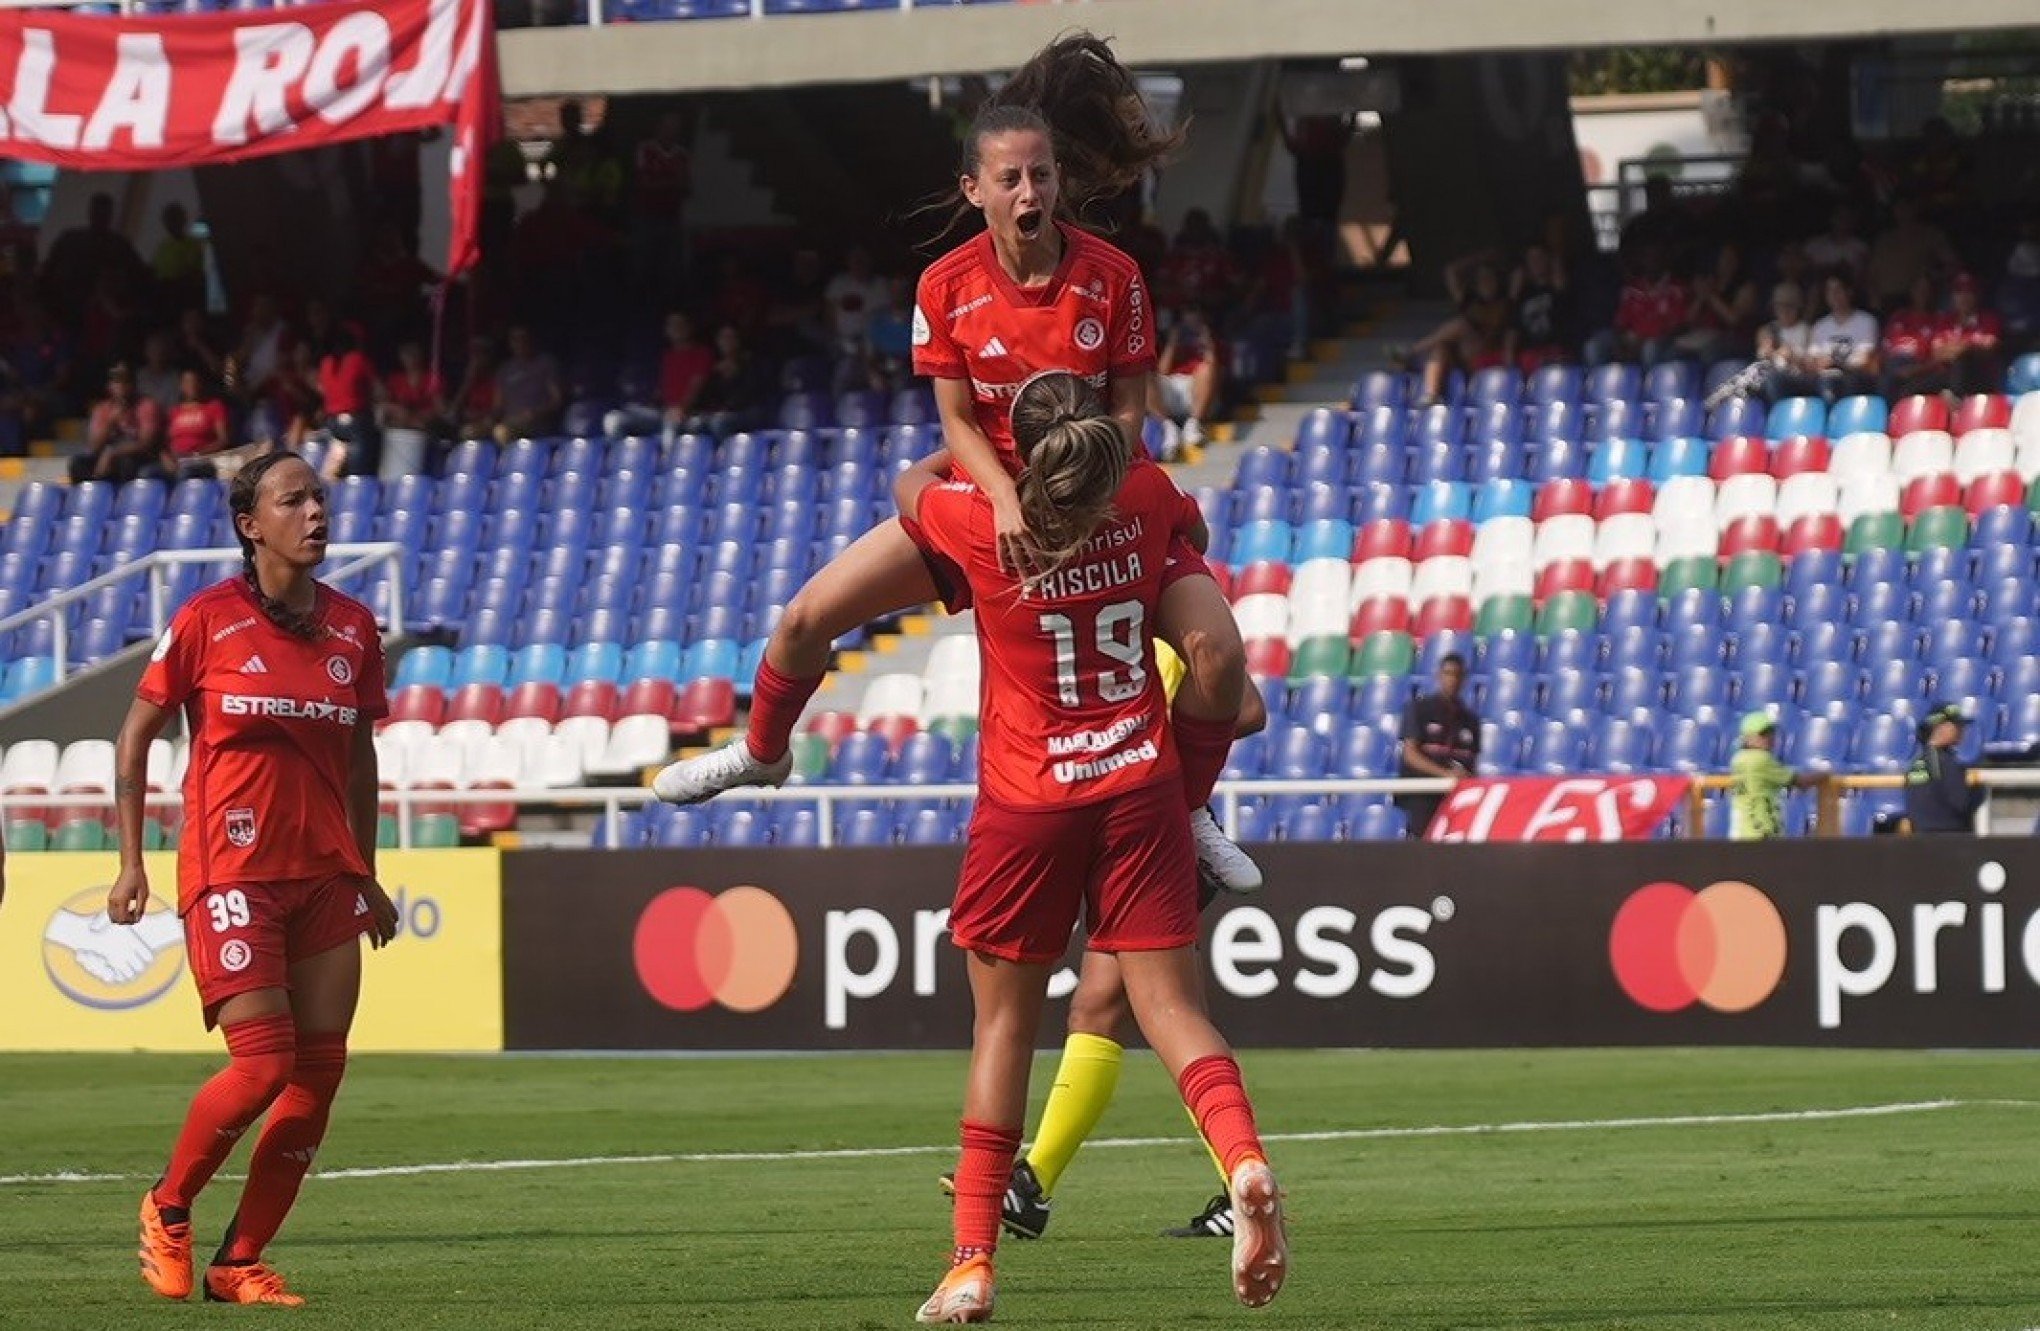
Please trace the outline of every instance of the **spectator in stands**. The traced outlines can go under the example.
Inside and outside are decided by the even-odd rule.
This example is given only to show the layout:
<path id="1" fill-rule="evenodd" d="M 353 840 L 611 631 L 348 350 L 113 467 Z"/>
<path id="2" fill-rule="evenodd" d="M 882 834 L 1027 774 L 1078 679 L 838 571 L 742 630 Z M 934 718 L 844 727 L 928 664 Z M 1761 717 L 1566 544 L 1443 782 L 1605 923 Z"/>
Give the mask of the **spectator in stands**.
<path id="1" fill-rule="evenodd" d="M 1180 311 L 1194 305 L 1206 308 L 1228 308 L 1238 292 L 1239 276 L 1236 266 L 1208 212 L 1198 207 L 1188 210 L 1175 241 L 1161 263 L 1158 276 L 1156 298 L 1163 308 Z"/>
<path id="2" fill-rule="evenodd" d="M 1760 294 L 1757 286 L 1744 269 L 1741 247 L 1732 241 L 1719 246 L 1711 266 L 1695 271 L 1692 280 L 1688 331 L 1676 342 L 1681 352 L 1703 362 L 1728 357 L 1740 358 L 1751 354 L 1760 317 Z"/>
<path id="3" fill-rule="evenodd" d="M 496 403 L 500 418 L 497 434 L 502 439 L 543 436 L 556 428 L 565 400 L 558 367 L 552 355 L 539 350 L 531 329 L 523 324 L 511 326 L 507 336 L 508 356 L 495 370 Z"/>
<path id="4" fill-rule="evenodd" d="M 88 365 L 105 366 L 132 354 L 143 312 L 135 300 L 130 276 L 120 271 L 109 270 L 100 274 L 92 290 L 76 328 L 78 352 Z"/>
<path id="5" fill-rule="evenodd" d="M 1279 107 L 1277 120 L 1285 146 L 1292 158 L 1299 218 L 1308 225 L 1327 233 L 1337 228 L 1347 183 L 1346 155 L 1351 135 L 1351 122 L 1344 114 L 1286 116 Z"/>
<path id="6" fill-rule="evenodd" d="M 228 388 L 252 402 L 272 395 L 272 382 L 288 365 L 292 339 L 290 329 L 281 316 L 274 296 L 266 292 L 259 292 L 251 298 L 247 319 L 225 379 Z"/>
<path id="7" fill-rule="evenodd" d="M 1463 257 L 1447 267 L 1444 276 L 1448 294 L 1459 312 L 1409 349 L 1407 362 L 1422 363 L 1424 378 L 1421 406 L 1442 400 L 1448 374 L 1454 368 L 1469 372 L 1502 362 L 1514 309 L 1502 285 L 1501 271 L 1490 252 Z"/>
<path id="8" fill-rule="evenodd" d="M 716 331 L 716 362 L 695 400 L 693 413 L 684 424 L 689 432 L 704 432 L 720 436 L 755 428 L 763 422 L 769 388 L 761 368 L 744 344 L 743 338 L 735 326 L 726 323 Z"/>
<path id="9" fill-rule="evenodd" d="M 1184 310 L 1170 324 L 1162 344 L 1156 372 L 1149 380 L 1149 412 L 1175 427 L 1180 426 L 1180 445 L 1200 448 L 1205 439 L 1204 422 L 1214 412 L 1223 384 L 1223 353 L 1205 310 L 1194 306 Z M 1164 448 L 1165 460 L 1172 460 L 1174 449 Z"/>
<path id="10" fill-rule="evenodd" d="M 1945 372 L 1947 388 L 1959 395 L 1999 391 L 2002 385 L 2002 327 L 1997 314 L 1981 308 L 1978 282 L 1970 273 L 1958 273 L 1950 282 L 1950 312 L 1935 328 L 1932 345 L 1932 359 Z"/>
<path id="11" fill-rule="evenodd" d="M 1799 395 L 1811 391 L 1817 384 L 1816 372 L 1811 360 L 1812 327 L 1804 318 L 1804 294 L 1798 285 L 1782 282 L 1773 289 L 1771 301 L 1772 320 L 1759 329 L 1756 342 L 1758 361 L 1764 368 L 1763 391 L 1772 398 Z"/>
<path id="12" fill-rule="evenodd" d="M 68 472 L 73 483 L 101 479 L 118 484 L 161 470 L 162 414 L 158 404 L 136 393 L 131 371 L 124 363 L 116 363 L 108 372 L 105 396 L 93 406 L 87 423 L 87 452 L 71 459 Z"/>
<path id="13" fill-rule="evenodd" d="M 248 432 L 251 438 L 275 448 L 297 450 L 323 415 L 318 389 L 318 363 L 308 343 L 293 344 L 250 410 Z"/>
<path id="14" fill-rule="evenodd" d="M 913 285 L 904 278 L 890 281 L 886 306 L 875 315 L 870 330 L 871 353 L 869 366 L 872 387 L 892 391 L 911 380 Z"/>
<path id="15" fill-rule="evenodd" d="M 115 203 L 111 195 L 101 192 L 90 196 L 87 225 L 62 232 L 53 244 L 42 269 L 42 293 L 48 307 L 65 325 L 77 327 L 90 297 L 105 277 L 112 276 L 124 284 L 145 270 L 137 253 L 126 237 L 114 228 Z"/>
<path id="16" fill-rule="evenodd" d="M 1257 327 L 1270 331 L 1287 349 L 1291 360 L 1306 360 L 1314 317 L 1313 293 L 1316 277 L 1306 222 L 1300 217 L 1286 218 L 1274 243 L 1262 254 L 1259 269 L 1240 304 L 1257 320 Z"/>
<path id="17" fill-rule="evenodd" d="M 1854 288 L 1848 277 L 1838 271 L 1827 278 L 1823 287 L 1828 312 L 1814 324 L 1809 341 L 1807 363 L 1818 379 L 1820 392 L 1830 400 L 1874 390 L 1879 342 L 1877 321 L 1872 315 L 1856 306 Z"/>
<path id="18" fill-rule="evenodd" d="M 171 358 L 172 343 L 168 332 L 158 331 L 148 335 L 144 342 L 143 364 L 137 370 L 135 378 L 137 393 L 156 402 L 166 413 L 181 399 L 180 370 Z"/>
<path id="19" fill-rule="evenodd" d="M 500 421 L 500 411 L 496 386 L 496 356 L 493 341 L 486 334 L 477 334 L 471 339 L 462 381 L 451 400 L 451 414 L 462 439 L 484 439 L 493 437 Z"/>
<path id="20" fill-rule="evenodd" d="M 1865 283 L 1871 308 L 1882 311 L 1894 307 L 1905 299 L 1919 276 L 1956 267 L 1956 257 L 1944 233 L 1922 217 L 1918 200 L 1904 194 L 1892 202 L 1892 223 L 1872 244 L 1865 267 Z"/>
<path id="21" fill-rule="evenodd" d="M 1944 702 L 1934 705 L 1917 727 L 1920 750 L 1906 773 L 1905 800 L 1911 831 L 1916 834 L 1967 833 L 1974 831 L 1974 818 L 1983 801 L 1983 791 L 1969 784 L 1969 765 L 1955 752 L 1969 719 L 1957 704 Z"/>
<path id="22" fill-rule="evenodd" d="M 1882 393 L 1891 398 L 1928 391 L 1938 381 L 1945 377 L 1933 358 L 1933 338 L 1942 320 L 1933 277 L 1924 273 L 1913 283 L 1907 303 L 1891 313 L 1885 322 L 1880 347 L 1880 361 L 1883 372 Z"/>
<path id="23" fill-rule="evenodd" d="M 1853 281 L 1860 280 L 1869 254 L 1869 246 L 1859 233 L 1859 220 L 1856 208 L 1851 202 L 1843 201 L 1835 205 L 1831 213 L 1828 231 L 1808 239 L 1803 246 L 1805 257 L 1818 270 L 1843 272 Z"/>
<path id="24" fill-rule="evenodd" d="M 1685 210 L 1676 198 L 1671 178 L 1661 175 L 1651 175 L 1645 180 L 1643 188 L 1645 207 L 1622 226 L 1618 250 L 1623 255 L 1641 257 L 1646 250 L 1654 249 L 1668 261 L 1672 254 L 1687 238 L 1689 226 Z"/>
<path id="25" fill-rule="evenodd" d="M 691 159 L 683 118 L 677 110 L 662 112 L 652 133 L 639 141 L 634 152 L 631 185 L 631 239 L 634 277 L 643 292 L 663 300 L 676 293 L 685 269 L 684 212 L 691 190 Z"/>
<path id="26" fill-rule="evenodd" d="M 1424 777 L 1454 779 L 1473 775 L 1481 748 L 1481 723 L 1477 714 L 1460 699 L 1467 665 L 1457 652 L 1445 655 L 1438 666 L 1436 692 L 1417 697 L 1406 706 L 1402 719 L 1398 775 L 1407 778 Z M 1421 839 L 1445 797 L 1441 794 L 1401 794 L 1394 798 L 1406 817 L 1406 837 Z"/>
<path id="27" fill-rule="evenodd" d="M 1797 773 L 1775 757 L 1776 721 L 1765 711 L 1747 713 L 1739 724 L 1740 746 L 1730 763 L 1731 790 L 1729 837 L 1733 840 L 1767 840 L 1784 836 L 1783 799 L 1787 789 L 1817 787 L 1824 779 L 1816 773 Z"/>
<path id="28" fill-rule="evenodd" d="M 1511 324 L 1505 339 L 1505 358 L 1527 374 L 1544 365 L 1566 360 L 1571 340 L 1569 282 L 1563 263 L 1544 243 L 1534 242 L 1524 248 L 1521 262 L 1510 276 Z"/>
<path id="29" fill-rule="evenodd" d="M 550 177 L 566 189 L 568 197 L 595 219 L 606 224 L 615 219 L 623 195 L 624 167 L 608 135 L 606 122 L 594 132 L 585 131 L 583 106 L 577 100 L 565 100 L 558 108 L 559 136 L 552 144 L 545 164 Z"/>
<path id="30" fill-rule="evenodd" d="M 750 340 L 762 334 L 771 308 L 772 298 L 770 292 L 752 276 L 744 260 L 736 254 L 726 254 L 721 262 L 717 286 L 711 298 L 711 312 L 716 325 L 728 324 L 735 327 L 743 339 Z"/>
<path id="31" fill-rule="evenodd" d="M 397 368 L 384 377 L 378 389 L 376 415 L 382 433 L 383 475 L 401 475 L 427 471 L 436 445 L 446 436 L 444 389 L 439 375 L 427 361 L 423 347 L 415 338 L 399 344 Z"/>
<path id="32" fill-rule="evenodd" d="M 226 376 L 228 355 L 216 345 L 204 309 L 189 308 L 179 316 L 175 338 L 176 357 L 184 365 L 198 369 L 208 383 L 221 384 Z"/>
<path id="33" fill-rule="evenodd" d="M 1651 366 L 1676 354 L 1678 338 L 1688 329 L 1690 299 L 1687 287 L 1670 272 L 1663 245 L 1653 242 L 1636 247 L 1630 276 L 1620 292 L 1613 327 L 1597 337 L 1587 350 L 1590 362 L 1638 361 Z"/>
<path id="34" fill-rule="evenodd" d="M 714 368 L 716 354 L 696 337 L 692 321 L 683 311 L 672 311 L 666 316 L 664 333 L 667 344 L 660 360 L 657 406 L 633 403 L 605 415 L 604 431 L 613 438 L 662 431 L 670 440 L 693 413 L 696 400 Z"/>
<path id="35" fill-rule="evenodd" d="M 206 302 L 205 243 L 191 234 L 189 216 L 183 204 L 172 202 L 162 209 L 161 222 L 165 234 L 153 253 L 151 265 L 159 311 L 166 316 L 180 315 L 187 310 L 204 308 Z"/>
<path id="36" fill-rule="evenodd" d="M 171 463 L 179 476 L 212 474 L 211 464 L 205 459 L 226 450 L 230 443 L 228 412 L 224 402 L 210 389 L 198 370 L 186 368 L 179 377 L 180 397 L 167 414 L 166 440 Z"/>
<path id="37" fill-rule="evenodd" d="M 376 474 L 380 461 L 381 439 L 374 410 L 377 390 L 377 373 L 360 343 L 360 329 L 351 324 L 338 327 L 318 365 L 319 394 L 323 413 L 322 427 L 331 435 L 335 445 L 326 452 L 323 470 L 328 481 L 342 474 Z"/>

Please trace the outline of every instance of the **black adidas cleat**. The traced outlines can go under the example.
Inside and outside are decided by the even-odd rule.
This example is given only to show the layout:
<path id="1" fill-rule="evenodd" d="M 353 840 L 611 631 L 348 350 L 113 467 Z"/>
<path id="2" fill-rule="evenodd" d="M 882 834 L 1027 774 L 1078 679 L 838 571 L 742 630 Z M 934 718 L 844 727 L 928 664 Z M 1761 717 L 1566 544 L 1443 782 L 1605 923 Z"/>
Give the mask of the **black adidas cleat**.
<path id="1" fill-rule="evenodd" d="M 1230 1198 L 1222 1193 L 1213 1197 L 1204 1209 L 1183 1226 L 1162 1230 L 1162 1236 L 1173 1238 L 1232 1238 L 1235 1231 L 1234 1215 Z"/>
<path id="2" fill-rule="evenodd" d="M 1050 1202 L 1043 1192 L 1037 1177 L 1029 1164 L 1023 1160 L 1015 1163 L 1002 1204 L 1002 1229 L 1016 1239 L 1038 1239 L 1045 1233 L 1050 1217 Z M 955 1194 L 953 1174 L 945 1173 L 938 1177 L 941 1190 L 953 1199 Z"/>

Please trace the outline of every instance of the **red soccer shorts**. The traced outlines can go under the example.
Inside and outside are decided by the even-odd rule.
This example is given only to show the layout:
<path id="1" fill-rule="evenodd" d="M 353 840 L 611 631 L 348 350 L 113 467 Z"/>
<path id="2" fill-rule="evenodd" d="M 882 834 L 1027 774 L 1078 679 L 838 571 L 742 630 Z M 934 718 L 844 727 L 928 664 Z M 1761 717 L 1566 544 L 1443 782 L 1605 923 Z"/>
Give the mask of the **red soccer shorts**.
<path id="1" fill-rule="evenodd" d="M 288 988 L 290 964 L 345 943 L 372 928 L 372 918 L 353 875 L 345 874 L 264 884 L 242 884 L 208 889 L 184 916 L 186 945 L 208 1029 L 213 1028 L 220 1005 L 235 995 L 265 988 Z"/>
<path id="2" fill-rule="evenodd" d="M 1079 806 L 1021 810 L 978 796 L 949 923 L 952 940 L 961 948 L 1016 962 L 1045 963 L 1062 957 L 1081 912 L 1089 924 L 1089 949 L 1105 952 L 1162 950 L 1193 945 L 1198 935 L 1196 861 L 1179 781 L 1173 776 L 1119 796 Z"/>

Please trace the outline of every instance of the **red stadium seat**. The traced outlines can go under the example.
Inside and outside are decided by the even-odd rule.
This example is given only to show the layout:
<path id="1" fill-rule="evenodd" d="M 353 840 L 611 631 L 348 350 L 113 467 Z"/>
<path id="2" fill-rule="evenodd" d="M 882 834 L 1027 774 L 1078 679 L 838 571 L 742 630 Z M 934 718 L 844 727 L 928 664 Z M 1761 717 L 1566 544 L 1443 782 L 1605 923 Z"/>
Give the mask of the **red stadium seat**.
<path id="1" fill-rule="evenodd" d="M 856 719 L 853 713 L 835 711 L 825 711 L 815 716 L 805 727 L 807 733 L 823 735 L 828 741 L 832 751 L 857 729 Z"/>
<path id="2" fill-rule="evenodd" d="M 2011 421 L 2011 402 L 2006 396 L 1999 394 L 1980 394 L 1965 398 L 1958 404 L 1952 416 L 1949 432 L 1958 437 L 1972 430 L 1987 428 L 2008 428 Z"/>
<path id="3" fill-rule="evenodd" d="M 1906 485 L 1901 493 L 1900 510 L 1903 517 L 1909 523 L 1922 512 L 1931 508 L 1958 506 L 1963 502 L 1959 480 L 1951 473 L 1938 473 L 1931 475 L 1917 477 Z"/>
<path id="4" fill-rule="evenodd" d="M 1435 557 L 1471 556 L 1475 533 L 1472 523 L 1463 519 L 1441 519 L 1425 526 L 1415 533 L 1413 560 L 1418 564 Z"/>
<path id="5" fill-rule="evenodd" d="M 707 678 L 692 682 L 680 693 L 671 712 L 675 729 L 683 733 L 702 733 L 732 724 L 735 716 L 736 702 L 733 681 L 717 678 Z"/>
<path id="6" fill-rule="evenodd" d="M 1620 479 L 1612 482 L 1602 490 L 1595 503 L 1594 515 L 1597 522 L 1622 514 L 1652 512 L 1655 496 L 1654 486 L 1646 479 Z"/>
<path id="7" fill-rule="evenodd" d="M 1718 482 L 1734 475 L 1769 472 L 1771 465 L 1769 448 L 1763 439 L 1751 436 L 1732 436 L 1718 442 L 1710 453 L 1709 476 Z"/>
<path id="8" fill-rule="evenodd" d="M 1755 515 L 1736 519 L 1722 534 L 1719 549 L 1720 556 L 1725 559 L 1744 553 L 1757 552 L 1774 553 L 1779 550 L 1781 535 L 1776 519 L 1768 515 Z"/>
<path id="9" fill-rule="evenodd" d="M 1559 560 L 1545 566 L 1537 575 L 1533 591 L 1535 602 L 1540 605 L 1559 593 L 1578 591 L 1591 592 L 1595 590 L 1595 576 L 1592 564 L 1589 560 Z"/>
<path id="10" fill-rule="evenodd" d="M 1207 556 L 1205 560 L 1209 573 L 1217 584 L 1222 594 L 1230 600 L 1232 595 L 1232 576 L 1230 568 L 1222 562 L 1213 559 Z"/>
<path id="11" fill-rule="evenodd" d="M 1286 678 L 1291 664 L 1291 649 L 1285 640 L 1276 638 L 1255 640 L 1246 644 L 1246 660 L 1249 674 L 1259 677 L 1277 677 Z"/>
<path id="12" fill-rule="evenodd" d="M 1796 520 L 1784 535 L 1783 554 L 1788 559 L 1808 551 L 1842 551 L 1846 534 L 1838 516 L 1834 514 L 1810 514 Z"/>
<path id="13" fill-rule="evenodd" d="M 1772 474 L 1781 480 L 1798 474 L 1829 471 L 1831 454 L 1828 440 L 1822 437 L 1801 435 L 1790 437 L 1780 442 L 1772 461 Z"/>
<path id="14" fill-rule="evenodd" d="M 411 685 L 397 690 L 390 700 L 390 713 L 385 721 L 424 721 L 436 726 L 442 724 L 445 714 L 445 698 L 440 688 L 429 685 Z"/>
<path id="15" fill-rule="evenodd" d="M 1969 486 L 1964 498 L 1965 506 L 1973 518 L 1994 507 L 2023 505 L 2026 498 L 2026 485 L 2018 472 L 1999 472 L 1980 477 Z"/>
<path id="16" fill-rule="evenodd" d="M 550 682 L 534 681 L 517 686 L 510 694 L 505 707 L 504 720 L 535 717 L 551 723 L 557 722 L 561 715 L 562 699 L 559 687 Z"/>
<path id="17" fill-rule="evenodd" d="M 1352 641 L 1363 641 L 1372 633 L 1380 631 L 1408 632 L 1410 625 L 1410 611 L 1407 603 L 1402 597 L 1373 597 L 1363 602 L 1356 610 L 1351 622 L 1349 636 Z"/>
<path id="18" fill-rule="evenodd" d="M 1654 560 L 1639 558 L 1613 561 L 1600 575 L 1599 594 L 1603 600 L 1619 592 L 1635 590 L 1655 592 L 1658 584 L 1658 569 Z"/>
<path id="19" fill-rule="evenodd" d="M 487 683 L 473 683 L 460 688 L 449 702 L 444 721 L 478 720 L 487 722 L 492 726 L 499 724 L 504 718 L 504 695 L 500 686 Z"/>
<path id="20" fill-rule="evenodd" d="M 1255 594 L 1288 594 L 1292 581 L 1292 570 L 1285 564 L 1273 561 L 1257 561 L 1244 568 L 1234 582 L 1230 593 L 1233 599 Z"/>
<path id="21" fill-rule="evenodd" d="M 508 801 L 500 803 L 459 805 L 458 823 L 463 838 L 480 839 L 515 828 L 517 820 L 517 805 Z M 480 790 L 511 789 L 513 782 L 492 779 L 474 782 L 470 789 Z"/>
<path id="22" fill-rule="evenodd" d="M 619 715 L 658 715 L 670 719 L 674 718 L 678 697 L 678 687 L 669 679 L 642 679 L 633 683 L 624 691 L 619 706 Z"/>
<path id="23" fill-rule="evenodd" d="M 895 714 L 874 718 L 866 728 L 868 732 L 883 737 L 895 758 L 907 741 L 920 730 L 916 718 Z"/>
<path id="24" fill-rule="evenodd" d="M 1949 422 L 1945 400 L 1938 395 L 1915 395 L 1900 400 L 1890 411 L 1886 432 L 1894 440 L 1919 430 L 1947 430 Z"/>
<path id="25" fill-rule="evenodd" d="M 618 709 L 619 693 L 616 684 L 606 680 L 588 680 L 574 685 L 567 695 L 562 710 L 563 718 L 579 716 L 597 716 L 613 722 L 620 713 Z"/>
<path id="26" fill-rule="evenodd" d="M 1532 520 L 1540 524 L 1552 517 L 1569 514 L 1592 515 L 1595 499 L 1591 482 L 1577 478 L 1549 481 L 1537 491 L 1533 504 Z"/>
<path id="27" fill-rule="evenodd" d="M 1474 615 L 1472 603 L 1468 598 L 1457 596 L 1439 596 L 1427 601 L 1419 610 L 1414 621 L 1413 636 L 1420 640 L 1425 639 L 1442 630 L 1468 631 L 1473 627 Z"/>
<path id="28" fill-rule="evenodd" d="M 1409 558 L 1411 554 L 1411 533 L 1408 523 L 1401 519 L 1378 519 L 1364 525 L 1356 535 L 1352 561 L 1357 564 L 1379 557 Z"/>

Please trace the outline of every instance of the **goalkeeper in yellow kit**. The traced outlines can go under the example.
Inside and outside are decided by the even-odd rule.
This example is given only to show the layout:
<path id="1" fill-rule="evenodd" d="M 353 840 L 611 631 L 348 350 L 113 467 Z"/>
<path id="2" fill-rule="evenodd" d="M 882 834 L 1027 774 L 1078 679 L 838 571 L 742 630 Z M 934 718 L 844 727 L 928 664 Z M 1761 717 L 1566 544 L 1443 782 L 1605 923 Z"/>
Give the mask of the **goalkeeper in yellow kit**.
<path id="1" fill-rule="evenodd" d="M 1071 996 L 1066 1043 L 1036 1134 L 1014 1168 L 1002 1206 L 1002 1225 L 1014 1238 L 1039 1238 L 1048 1226 L 1052 1192 L 1070 1161 L 1097 1125 L 1117 1089 L 1123 1051 L 1117 1035 L 1127 1025 L 1130 1011 L 1117 960 L 1112 954 L 1086 950 L 1077 988 Z M 1234 1227 L 1225 1172 L 1214 1156 L 1220 1187 L 1210 1202 L 1184 1225 L 1163 1231 L 1164 1236 L 1232 1238 Z M 1257 688 L 1247 688 L 1235 733 L 1237 739 L 1264 729 L 1268 712 Z M 1185 674 L 1185 665 L 1166 643 L 1155 640 L 1156 659 L 1166 693 L 1172 700 Z M 1207 907 L 1219 891 L 1209 876 L 1201 876 L 1199 905 Z"/>

